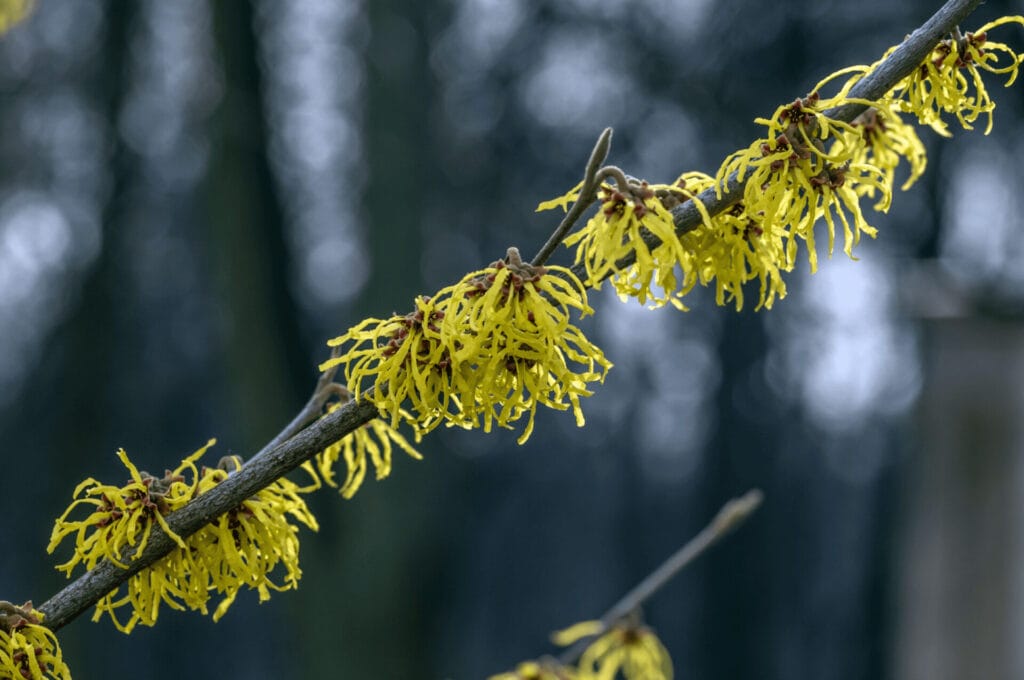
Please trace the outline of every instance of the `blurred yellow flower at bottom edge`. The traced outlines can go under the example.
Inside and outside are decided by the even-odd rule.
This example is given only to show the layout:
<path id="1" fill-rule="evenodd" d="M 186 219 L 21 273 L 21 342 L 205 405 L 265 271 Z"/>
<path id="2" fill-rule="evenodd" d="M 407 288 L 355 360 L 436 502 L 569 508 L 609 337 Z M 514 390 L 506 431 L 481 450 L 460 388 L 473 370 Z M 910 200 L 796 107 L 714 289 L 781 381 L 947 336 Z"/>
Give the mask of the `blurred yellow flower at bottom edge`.
<path id="1" fill-rule="evenodd" d="M 0 36 L 12 28 L 23 21 L 29 15 L 35 4 L 34 0 L 0 0 Z"/>

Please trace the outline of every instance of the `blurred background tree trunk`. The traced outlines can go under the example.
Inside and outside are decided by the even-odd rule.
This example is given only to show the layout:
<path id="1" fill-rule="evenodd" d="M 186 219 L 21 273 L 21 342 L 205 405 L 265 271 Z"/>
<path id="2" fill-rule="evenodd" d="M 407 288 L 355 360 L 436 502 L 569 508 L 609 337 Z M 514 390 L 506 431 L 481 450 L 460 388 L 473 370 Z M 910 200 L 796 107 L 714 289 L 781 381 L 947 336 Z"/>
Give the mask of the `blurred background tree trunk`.
<path id="1" fill-rule="evenodd" d="M 1024 657 L 1019 638 L 1024 606 L 1024 455 L 1024 330 L 1018 322 L 968 317 L 928 322 L 925 349 L 926 381 L 918 409 L 920 441 L 911 456 L 906 488 L 898 565 L 896 677 L 902 680 L 952 680 L 962 678 L 1024 678 Z"/>
<path id="2" fill-rule="evenodd" d="M 314 374 L 300 345 L 296 306 L 290 295 L 289 260 L 286 256 L 283 216 L 268 161 L 267 134 L 260 63 L 253 23 L 253 8 L 251 0 L 211 3 L 216 44 L 223 76 L 223 93 L 212 123 L 211 156 L 206 187 L 209 205 L 209 255 L 223 312 L 221 328 L 228 353 L 224 379 L 236 443 L 254 454 L 287 423 L 307 397 Z"/>

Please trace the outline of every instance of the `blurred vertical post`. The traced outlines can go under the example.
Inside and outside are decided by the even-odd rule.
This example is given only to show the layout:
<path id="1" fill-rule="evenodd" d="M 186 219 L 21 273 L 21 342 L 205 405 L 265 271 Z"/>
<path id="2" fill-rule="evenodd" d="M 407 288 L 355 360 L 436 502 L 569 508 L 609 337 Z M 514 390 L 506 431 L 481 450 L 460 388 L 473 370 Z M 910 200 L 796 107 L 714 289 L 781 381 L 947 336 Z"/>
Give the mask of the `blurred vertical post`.
<path id="1" fill-rule="evenodd" d="M 895 677 L 905 680 L 1024 677 L 1024 656 L 1020 650 L 1024 547 L 1021 542 L 1024 475 L 1024 327 L 1019 323 L 972 317 L 927 322 L 926 380 L 919 407 L 919 442 L 908 464 L 905 515 L 899 549 Z"/>

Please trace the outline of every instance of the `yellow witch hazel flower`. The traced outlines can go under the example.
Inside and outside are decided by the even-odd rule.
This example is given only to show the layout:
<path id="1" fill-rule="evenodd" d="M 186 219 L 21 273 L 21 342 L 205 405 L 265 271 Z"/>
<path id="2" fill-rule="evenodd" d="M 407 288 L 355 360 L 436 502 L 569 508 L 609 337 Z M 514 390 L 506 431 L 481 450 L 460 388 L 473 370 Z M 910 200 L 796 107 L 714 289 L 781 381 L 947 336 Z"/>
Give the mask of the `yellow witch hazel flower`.
<path id="1" fill-rule="evenodd" d="M 258 591 L 260 603 L 269 600 L 271 590 L 284 591 L 296 588 L 300 578 L 298 528 L 292 520 L 318 531 L 318 523 L 299 495 L 300 488 L 288 479 L 280 478 L 188 538 L 189 554 L 198 570 L 188 572 L 189 578 L 224 596 L 214 612 L 213 621 L 219 620 L 235 600 L 242 587 Z M 216 468 L 204 468 L 197 485 L 200 495 L 217 486 L 242 467 L 242 459 L 238 456 L 226 456 Z M 285 570 L 280 583 L 275 583 L 274 575 L 280 565 Z M 205 615 L 205 606 L 200 608 Z"/>
<path id="2" fill-rule="evenodd" d="M 605 632 L 603 624 L 597 620 L 577 624 L 553 636 L 556 643 L 565 646 L 590 635 L 601 635 L 585 649 L 579 660 L 576 679 L 581 680 L 612 680 L 620 674 L 626 680 L 673 680 L 673 670 L 670 656 L 656 635 L 648 627 L 629 623 L 619 623 Z"/>
<path id="3" fill-rule="evenodd" d="M 375 419 L 318 453 L 314 459 L 303 464 L 303 468 L 316 480 L 315 486 L 305 491 L 319 487 L 320 480 L 332 487 L 339 487 L 340 494 L 347 499 L 352 498 L 364 481 L 368 468 L 368 459 L 373 466 L 377 480 L 385 479 L 391 472 L 392 453 L 395 446 L 417 460 L 422 459 L 422 455 L 394 428 L 387 422 Z M 340 459 L 344 460 L 347 472 L 344 482 L 339 486 L 335 479 L 334 470 Z M 328 413 L 340 408 L 343 404 L 333 403 L 328 406 Z"/>
<path id="4" fill-rule="evenodd" d="M 579 243 L 576 261 L 598 260 L 612 269 L 611 280 L 620 298 L 635 297 L 642 303 L 650 300 L 653 308 L 669 303 L 681 310 L 687 309 L 682 300 L 696 285 L 715 286 L 717 304 L 722 305 L 732 300 L 740 310 L 744 302 L 743 285 L 756 278 L 762 283 L 758 307 L 771 307 L 775 297 L 785 297 L 786 289 L 779 272 L 793 268 L 781 239 L 786 233 L 775 225 L 764 224 L 749 217 L 742 203 L 722 214 L 711 217 L 697 197 L 702 191 L 716 186 L 716 179 L 699 172 L 685 172 L 672 185 L 652 185 L 627 181 L 634 200 L 644 195 L 643 214 L 657 215 L 660 244 L 652 248 L 642 238 L 643 223 L 628 235 L 617 234 L 605 240 L 606 216 L 629 210 L 627 199 L 605 187 L 606 200 L 599 215 L 566 242 Z M 686 200 L 692 200 L 704 219 L 696 228 L 679 236 L 675 232 L 671 210 Z M 561 206 L 578 197 L 578 187 L 564 197 L 542 204 L 542 208 Z M 636 262 L 620 270 L 615 263 L 634 247 L 637 251 Z M 583 254 L 586 247 L 592 250 L 590 255 Z M 634 214 L 642 211 L 635 206 Z"/>
<path id="5" fill-rule="evenodd" d="M 530 419 L 519 443 L 530 437 L 538 404 L 559 410 L 573 409 L 578 424 L 584 424 L 579 398 L 591 394 L 587 384 L 603 380 L 611 364 L 569 319 L 571 308 L 585 315 L 592 313 L 582 283 L 564 267 L 535 267 L 523 262 L 517 250 L 510 248 L 507 259 L 468 275 L 431 298 L 418 297 L 415 312 L 386 320 L 368 319 L 327 344 L 340 349 L 336 355 L 319 366 L 322 371 L 340 365 L 354 397 L 371 400 L 394 429 L 402 420 L 412 425 L 418 438 L 441 423 L 466 428 L 507 427 L 527 413 Z M 377 430 L 378 439 L 392 441 L 406 448 L 387 431 Z M 353 461 L 357 461 L 359 442 L 355 442 Z"/>
<path id="6" fill-rule="evenodd" d="M 874 208 L 886 212 L 891 200 L 891 188 L 886 173 L 866 160 L 861 151 L 863 136 L 852 125 L 823 116 L 825 110 L 840 103 L 858 101 L 844 98 L 844 93 L 856 79 L 850 79 L 839 94 L 826 100 L 819 97 L 817 89 L 809 96 L 777 109 L 772 118 L 755 121 L 768 127 L 768 136 L 729 156 L 715 176 L 720 195 L 733 172 L 740 179 L 748 178 L 744 191 L 743 202 L 746 212 L 765 231 L 779 225 L 785 230 L 787 262 L 793 262 L 798 248 L 797 238 L 806 241 L 811 271 L 817 268 L 814 226 L 819 218 L 824 217 L 828 235 L 828 254 L 833 253 L 836 216 L 844 228 L 844 253 L 852 257 L 852 250 L 864 233 L 874 238 L 877 232 L 865 219 L 859 200 L 861 194 L 879 192 L 879 198 Z M 829 76 L 821 85 L 852 68 Z"/>
<path id="7" fill-rule="evenodd" d="M 558 664 L 554 659 L 544 659 L 539 661 L 528 661 L 518 664 L 515 670 L 491 676 L 488 680 L 580 680 L 574 669 Z"/>
<path id="8" fill-rule="evenodd" d="M 906 160 L 910 167 L 910 174 L 900 189 L 906 191 L 923 175 L 927 164 L 926 150 L 913 126 L 904 122 L 896 111 L 891 100 L 883 99 L 859 115 L 851 124 L 861 135 L 862 143 L 856 147 L 851 163 L 875 166 L 884 174 L 886 187 L 894 184 L 895 170 L 901 160 Z M 860 194 L 873 198 L 875 187 L 869 184 L 857 186 L 856 191 Z"/>
<path id="9" fill-rule="evenodd" d="M 16 25 L 22 22 L 29 14 L 35 4 L 34 0 L 0 0 L 0 35 L 5 33 Z"/>
<path id="10" fill-rule="evenodd" d="M 440 334 L 440 324 L 449 301 L 442 293 L 432 297 L 420 296 L 415 300 L 416 310 L 406 315 L 394 315 L 388 319 L 367 319 L 340 336 L 328 341 L 328 345 L 340 349 L 336 356 L 319 365 L 321 372 L 340 365 L 354 398 L 364 398 L 373 402 L 394 429 L 403 419 L 415 428 L 417 437 L 430 431 L 442 422 L 467 426 L 460 414 L 462 409 L 451 384 L 460 378 L 453 370 L 449 347 L 443 343 Z M 411 413 L 402 408 L 407 399 L 410 405 Z"/>
<path id="11" fill-rule="evenodd" d="M 129 633 L 139 624 L 151 627 L 155 624 L 162 603 L 180 611 L 187 609 L 206 611 L 205 607 L 209 597 L 207 589 L 201 579 L 192 578 L 193 574 L 199 573 L 191 549 L 177 548 L 169 554 L 128 579 L 122 587 L 108 594 L 98 601 L 92 620 L 99 621 L 105 613 L 120 632 Z M 123 624 L 119 616 L 120 609 L 127 607 L 131 613 Z"/>
<path id="12" fill-rule="evenodd" d="M 63 659 L 60 647 L 54 633 L 42 623 L 43 613 L 33 609 L 31 601 L 19 607 L 7 601 L 0 601 L 0 678 L 16 680 L 71 680 L 70 670 Z"/>
<path id="13" fill-rule="evenodd" d="M 75 535 L 75 550 L 71 559 L 56 568 L 69 576 L 79 563 L 89 570 L 105 559 L 122 568 L 128 568 L 125 563 L 126 549 L 134 548 L 129 559 L 136 559 L 146 547 L 153 525 L 157 524 L 183 548 L 185 543 L 166 523 L 164 515 L 181 507 L 191 499 L 194 486 L 186 483 L 183 473 L 190 470 L 195 473 L 195 462 L 215 440 L 210 440 L 207 445 L 185 459 L 179 467 L 159 478 L 145 472 L 140 472 L 129 459 L 123 448 L 116 453 L 129 472 L 130 477 L 124 486 L 107 485 L 90 478 L 78 485 L 73 494 L 74 500 L 60 518 L 56 520 L 47 549 L 50 554 L 68 536 Z M 92 506 L 92 512 L 82 520 L 67 519 L 80 506 Z"/>
<path id="14" fill-rule="evenodd" d="M 95 622 L 107 613 L 117 629 L 128 634 L 139 624 L 154 626 L 161 603 L 178 610 L 191 609 L 206 613 L 211 591 L 225 596 L 213 615 L 219 620 L 243 586 L 258 590 L 261 602 L 269 597 L 269 591 L 295 588 L 299 577 L 297 527 L 289 520 L 290 516 L 316 531 L 317 523 L 298 494 L 298 486 L 281 478 L 185 540 L 170 530 L 163 517 L 219 484 L 241 465 L 240 459 L 230 456 L 219 468 L 198 470 L 195 463 L 216 440 L 210 440 L 206 445 L 184 459 L 179 467 L 158 478 L 136 469 L 122 449 L 118 454 L 132 477 L 124 487 L 101 484 L 90 478 L 75 490 L 76 499 L 56 522 L 47 551 L 52 553 L 66 537 L 75 536 L 75 553 L 69 561 L 57 567 L 68 576 L 80 564 L 90 570 L 104 558 L 124 569 L 126 561 L 140 556 L 156 522 L 178 543 L 177 549 L 129 578 L 123 586 L 99 599 L 93 618 Z M 82 520 L 68 518 L 81 505 L 93 505 L 94 511 Z M 273 582 L 270 575 L 281 564 L 285 572 L 282 586 Z M 124 624 L 117 613 L 126 606 L 132 613 Z"/>
<path id="15" fill-rule="evenodd" d="M 670 207 L 694 196 L 684 184 L 664 185 L 631 180 L 615 168 L 605 168 L 615 179 L 616 185 L 601 184 L 600 210 L 582 228 L 565 239 L 565 246 L 577 246 L 575 261 L 583 264 L 587 275 L 586 284 L 598 288 L 608 276 L 620 297 L 635 297 L 643 304 L 649 301 L 654 308 L 669 303 L 681 309 L 686 309 L 678 300 L 694 286 L 692 254 L 683 248 L 676 234 Z M 561 207 L 566 210 L 568 202 L 578 200 L 582 183 L 563 196 L 540 204 L 537 211 Z M 635 251 L 635 263 L 623 269 L 616 263 Z M 651 248 L 644 239 L 645 232 L 658 239 L 661 243 Z M 677 265 L 681 265 L 683 281 L 677 278 Z M 698 203 L 698 207 L 703 213 L 703 205 Z"/>
<path id="16" fill-rule="evenodd" d="M 558 410 L 573 410 L 578 427 L 585 424 L 579 398 L 592 395 L 587 384 L 603 380 L 612 364 L 570 319 L 572 309 L 584 316 L 592 313 L 583 284 L 566 267 L 536 266 L 524 262 L 516 248 L 509 248 L 505 259 L 493 263 L 488 268 L 469 274 L 450 289 L 451 303 L 441 322 L 442 337 L 449 347 L 456 371 L 463 379 L 456 385 L 465 416 L 477 427 L 481 422 L 485 431 L 490 431 L 493 424 L 506 428 L 526 414 L 529 421 L 518 440 L 521 445 L 531 436 L 538 404 Z"/>
<path id="17" fill-rule="evenodd" d="M 1010 74 L 1004 86 L 1009 87 L 1016 79 L 1024 57 L 1005 44 L 988 40 L 988 31 L 999 26 L 1012 23 L 1024 25 L 1024 16 L 1003 17 L 987 23 L 976 31 L 943 40 L 934 49 L 925 62 L 895 88 L 892 95 L 901 111 L 914 113 L 922 124 L 928 125 L 940 135 L 951 136 L 948 127 L 941 117 L 942 113 L 953 114 L 964 129 L 973 129 L 972 124 L 983 114 L 987 116 L 986 135 L 992 130 L 994 104 L 977 69 L 997 74 Z"/>
<path id="18" fill-rule="evenodd" d="M 772 307 L 774 300 L 784 298 L 788 292 L 780 272 L 792 270 L 792 260 L 788 258 L 784 242 L 785 230 L 778 224 L 762 224 L 750 217 L 743 202 L 738 202 L 729 209 L 711 218 L 710 224 L 704 224 L 685 234 L 680 239 L 686 249 L 696 254 L 696 266 L 699 282 L 706 286 L 714 284 L 716 303 L 721 306 L 732 300 L 739 311 L 745 303 L 744 285 L 755 278 L 761 285 L 756 309 Z"/>

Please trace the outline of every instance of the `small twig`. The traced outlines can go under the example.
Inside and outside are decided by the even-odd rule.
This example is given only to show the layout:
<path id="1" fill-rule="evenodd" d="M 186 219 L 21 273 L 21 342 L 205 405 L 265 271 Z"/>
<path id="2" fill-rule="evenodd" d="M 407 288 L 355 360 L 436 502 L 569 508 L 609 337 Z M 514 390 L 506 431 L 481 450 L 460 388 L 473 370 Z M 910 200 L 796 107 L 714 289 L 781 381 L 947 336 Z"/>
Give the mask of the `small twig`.
<path id="1" fill-rule="evenodd" d="M 629 191 L 630 187 L 630 183 L 624 171 L 616 166 L 610 165 L 601 168 L 597 173 L 595 177 L 595 184 L 602 182 L 606 178 L 610 178 L 615 181 L 617 190 L 621 192 Z"/>
<path id="2" fill-rule="evenodd" d="M 325 405 L 331 397 L 347 397 L 349 393 L 347 388 L 333 381 L 339 367 L 335 365 L 320 374 L 310 398 L 294 418 L 255 455 L 259 456 L 273 449 L 299 432 L 321 415 Z M 340 356 L 339 347 L 333 347 L 329 358 L 333 359 Z"/>
<path id="3" fill-rule="evenodd" d="M 760 490 L 754 488 L 742 496 L 728 501 L 705 528 L 632 589 L 600 618 L 601 627 L 599 631 L 578 641 L 560 655 L 559 660 L 564 666 L 575 662 L 593 639 L 605 632 L 620 621 L 636 613 L 641 606 L 683 569 L 747 520 L 760 505 L 764 497 Z"/>
<path id="4" fill-rule="evenodd" d="M 595 176 L 607 156 L 613 131 L 610 127 L 604 130 L 599 137 L 592 151 L 586 167 L 583 181 L 578 198 L 555 230 L 533 259 L 531 265 L 536 266 L 542 266 L 554 252 L 582 214 L 594 201 L 598 184 L 595 180 Z"/>

